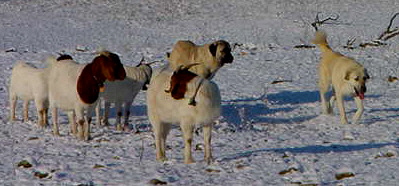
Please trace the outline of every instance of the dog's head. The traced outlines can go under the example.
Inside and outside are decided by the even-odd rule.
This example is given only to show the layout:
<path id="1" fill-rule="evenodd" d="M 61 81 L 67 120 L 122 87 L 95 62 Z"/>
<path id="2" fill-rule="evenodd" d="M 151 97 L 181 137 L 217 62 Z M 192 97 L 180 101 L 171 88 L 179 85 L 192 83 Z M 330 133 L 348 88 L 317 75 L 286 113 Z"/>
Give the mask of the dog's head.
<path id="1" fill-rule="evenodd" d="M 344 80 L 353 87 L 353 90 L 350 92 L 353 92 L 353 94 L 361 99 L 364 99 L 364 94 L 367 90 L 366 85 L 366 81 L 371 78 L 370 77 L 366 69 L 362 67 L 363 68 L 358 68 L 349 70 L 346 72 Z"/>
<path id="2" fill-rule="evenodd" d="M 229 43 L 223 40 L 219 40 L 209 45 L 209 50 L 213 57 L 215 57 L 215 58 L 218 63 L 220 67 L 227 63 L 232 63 L 234 59 L 234 58 L 231 53 L 231 48 Z"/>

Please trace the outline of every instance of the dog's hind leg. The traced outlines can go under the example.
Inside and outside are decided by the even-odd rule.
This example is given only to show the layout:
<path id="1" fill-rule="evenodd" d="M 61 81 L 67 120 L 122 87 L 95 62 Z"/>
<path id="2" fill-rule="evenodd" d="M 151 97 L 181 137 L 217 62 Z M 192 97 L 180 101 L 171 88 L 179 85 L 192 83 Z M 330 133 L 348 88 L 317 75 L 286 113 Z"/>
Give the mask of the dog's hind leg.
<path id="1" fill-rule="evenodd" d="M 328 102 L 326 97 L 327 91 L 327 89 L 321 87 L 320 90 L 320 95 L 322 110 L 322 114 L 331 115 L 332 113 L 332 106 L 331 102 L 333 99 L 334 98 L 335 100 L 335 96 L 331 97 L 330 101 Z"/>
<path id="2" fill-rule="evenodd" d="M 354 97 L 355 102 L 357 107 L 357 110 L 354 116 L 353 117 L 352 121 L 354 124 L 358 124 L 359 120 L 361 117 L 364 111 L 364 107 L 363 102 L 359 97 Z"/>

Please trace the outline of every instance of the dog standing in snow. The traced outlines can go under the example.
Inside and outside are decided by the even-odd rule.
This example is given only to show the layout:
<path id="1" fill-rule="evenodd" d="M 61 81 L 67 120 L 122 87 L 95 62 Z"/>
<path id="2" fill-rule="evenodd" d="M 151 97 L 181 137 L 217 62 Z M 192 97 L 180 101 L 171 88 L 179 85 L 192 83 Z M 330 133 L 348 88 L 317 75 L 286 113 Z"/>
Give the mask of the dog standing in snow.
<path id="1" fill-rule="evenodd" d="M 204 78 L 208 79 L 212 79 L 215 74 L 219 68 L 221 68 L 224 64 L 233 62 L 234 58 L 231 53 L 231 48 L 229 43 L 223 40 L 219 40 L 214 42 L 210 44 L 201 45 L 197 45 L 190 41 L 185 41 L 181 40 L 176 43 L 173 48 L 171 53 L 167 53 L 167 57 L 169 62 L 169 67 L 173 70 L 177 70 L 181 66 L 187 66 L 194 63 L 199 63 L 199 65 L 194 66 L 190 68 L 190 71 Z"/>
<path id="2" fill-rule="evenodd" d="M 337 105 L 340 113 L 340 120 L 342 124 L 347 124 L 348 122 L 345 111 L 344 104 L 344 96 L 348 95 L 353 96 L 358 109 L 352 119 L 353 124 L 358 122 L 362 115 L 364 110 L 363 101 L 366 90 L 366 81 L 370 78 L 365 68 L 359 63 L 352 59 L 332 50 L 328 44 L 326 33 L 321 31 L 317 31 L 313 40 L 312 43 L 317 44 L 321 51 L 321 60 L 319 66 L 319 84 L 322 109 L 323 114 L 332 114 L 333 106 L 335 100 L 337 101 Z M 330 85 L 332 85 L 333 95 L 328 103 L 326 93 L 328 92 Z"/>
<path id="3" fill-rule="evenodd" d="M 193 136 L 193 132 L 195 125 L 202 125 L 203 127 L 205 150 L 204 158 L 208 163 L 212 161 L 211 144 L 211 132 L 213 123 L 220 115 L 221 99 L 219 89 L 217 85 L 211 81 L 189 71 L 183 67 L 173 71 L 169 68 L 165 68 L 153 74 L 147 94 L 148 117 L 155 133 L 156 156 L 157 160 L 162 161 L 166 160 L 165 152 L 166 144 L 166 138 L 171 128 L 171 124 L 179 124 L 182 129 L 185 147 L 184 150 L 184 163 L 194 163 L 191 152 Z M 195 106 L 188 104 L 195 94 Z M 180 82 L 169 82 L 175 80 Z"/>

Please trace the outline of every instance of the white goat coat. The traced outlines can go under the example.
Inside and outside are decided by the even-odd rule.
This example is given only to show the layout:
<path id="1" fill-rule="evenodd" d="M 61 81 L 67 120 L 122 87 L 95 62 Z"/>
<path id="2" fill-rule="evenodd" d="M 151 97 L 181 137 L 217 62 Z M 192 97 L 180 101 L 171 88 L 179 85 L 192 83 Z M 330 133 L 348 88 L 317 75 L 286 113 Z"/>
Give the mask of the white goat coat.
<path id="1" fill-rule="evenodd" d="M 146 82 L 150 80 L 152 72 L 151 66 L 146 65 L 141 65 L 137 67 L 124 66 L 126 74 L 126 78 L 121 81 L 112 81 L 114 82 L 106 81 L 105 84 L 105 91 L 100 94 L 105 103 L 104 115 L 102 123 L 104 124 L 108 124 L 108 115 L 110 103 L 114 103 L 118 114 L 116 123 L 117 127 L 121 127 L 121 118 L 122 113 L 121 108 L 124 104 L 124 108 L 125 124 L 129 123 L 128 122 L 128 118 L 130 113 L 130 107 L 134 100 L 134 99 L 143 87 Z M 100 108 L 101 104 L 98 104 L 96 113 L 97 117 L 97 124 L 100 120 Z"/>
<path id="2" fill-rule="evenodd" d="M 38 119 L 38 124 L 42 126 L 47 123 L 47 113 L 44 117 L 42 112 L 47 112 L 48 102 L 48 85 L 47 80 L 49 70 L 46 68 L 40 69 L 32 66 L 23 62 L 18 62 L 14 66 L 12 72 L 9 89 L 10 105 L 10 119 L 13 120 L 15 119 L 15 112 L 16 100 L 19 98 L 24 100 L 24 120 L 27 121 L 28 119 L 28 107 L 29 101 L 34 100 L 37 109 Z"/>
<path id="3" fill-rule="evenodd" d="M 198 76 L 196 77 L 188 83 L 187 91 L 184 99 L 176 100 L 168 93 L 164 91 L 168 88 L 173 71 L 165 69 L 158 73 L 154 73 L 154 74 L 147 92 L 147 102 L 149 118 L 152 124 L 160 124 L 164 123 L 171 124 L 181 124 L 182 121 L 188 121 L 194 125 L 198 125 L 209 124 L 216 120 L 220 115 L 221 109 L 220 111 L 221 99 L 219 89 L 217 85 L 213 82 Z M 189 100 L 194 94 L 196 87 L 200 86 L 198 92 L 195 98 L 196 106 L 189 105 Z M 202 84 L 200 85 L 199 84 L 202 79 Z"/>
<path id="4" fill-rule="evenodd" d="M 212 160 L 211 147 L 211 133 L 213 122 L 220 116 L 221 108 L 221 99 L 219 89 L 217 85 L 211 81 L 198 76 L 194 77 L 187 85 L 187 89 L 183 99 L 177 100 L 172 97 L 170 93 L 164 92 L 169 88 L 171 77 L 174 71 L 164 68 L 159 72 L 153 74 L 149 88 L 147 91 L 147 102 L 148 116 L 151 124 L 152 124 L 155 135 L 155 142 L 157 154 L 157 160 L 162 161 L 166 160 L 165 152 L 166 146 L 166 139 L 172 124 L 179 124 L 182 130 L 185 144 L 184 157 L 184 163 L 193 163 L 194 161 L 191 154 L 192 135 L 195 125 L 202 125 L 203 127 L 205 150 L 205 159 L 208 163 Z M 195 97 L 196 106 L 189 105 L 190 99 L 194 94 L 198 86 L 199 86 L 197 94 Z"/>
<path id="5" fill-rule="evenodd" d="M 78 95 L 76 86 L 77 84 L 77 80 L 82 70 L 86 66 L 83 64 L 79 64 L 72 60 L 65 60 L 62 62 L 57 62 L 52 65 L 52 69 L 49 75 L 49 90 L 50 108 L 59 108 L 68 111 L 76 109 L 82 110 L 87 108 L 93 104 L 87 104 L 81 101 Z"/>

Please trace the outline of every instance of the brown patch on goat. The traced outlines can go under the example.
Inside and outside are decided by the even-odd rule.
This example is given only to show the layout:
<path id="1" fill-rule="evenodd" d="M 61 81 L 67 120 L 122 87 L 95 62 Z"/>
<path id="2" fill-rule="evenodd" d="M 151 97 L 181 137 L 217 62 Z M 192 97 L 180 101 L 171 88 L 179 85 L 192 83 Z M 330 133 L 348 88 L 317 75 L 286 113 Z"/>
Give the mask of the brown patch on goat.
<path id="1" fill-rule="evenodd" d="M 190 71 L 188 71 L 188 68 L 184 68 L 174 72 L 171 78 L 170 85 L 170 89 L 164 91 L 171 94 L 173 98 L 178 100 L 184 98 L 184 96 L 187 90 L 187 85 L 191 80 L 197 76 L 198 75 Z"/>
<path id="2" fill-rule="evenodd" d="M 99 98 L 99 93 L 104 87 L 104 80 L 112 81 L 117 80 L 122 80 L 126 77 L 126 73 L 120 61 L 119 57 L 115 54 L 108 52 L 103 52 L 93 60 L 93 62 L 86 65 L 83 69 L 78 79 L 77 84 L 77 91 L 80 98 L 84 103 L 91 104 L 95 102 Z"/>

